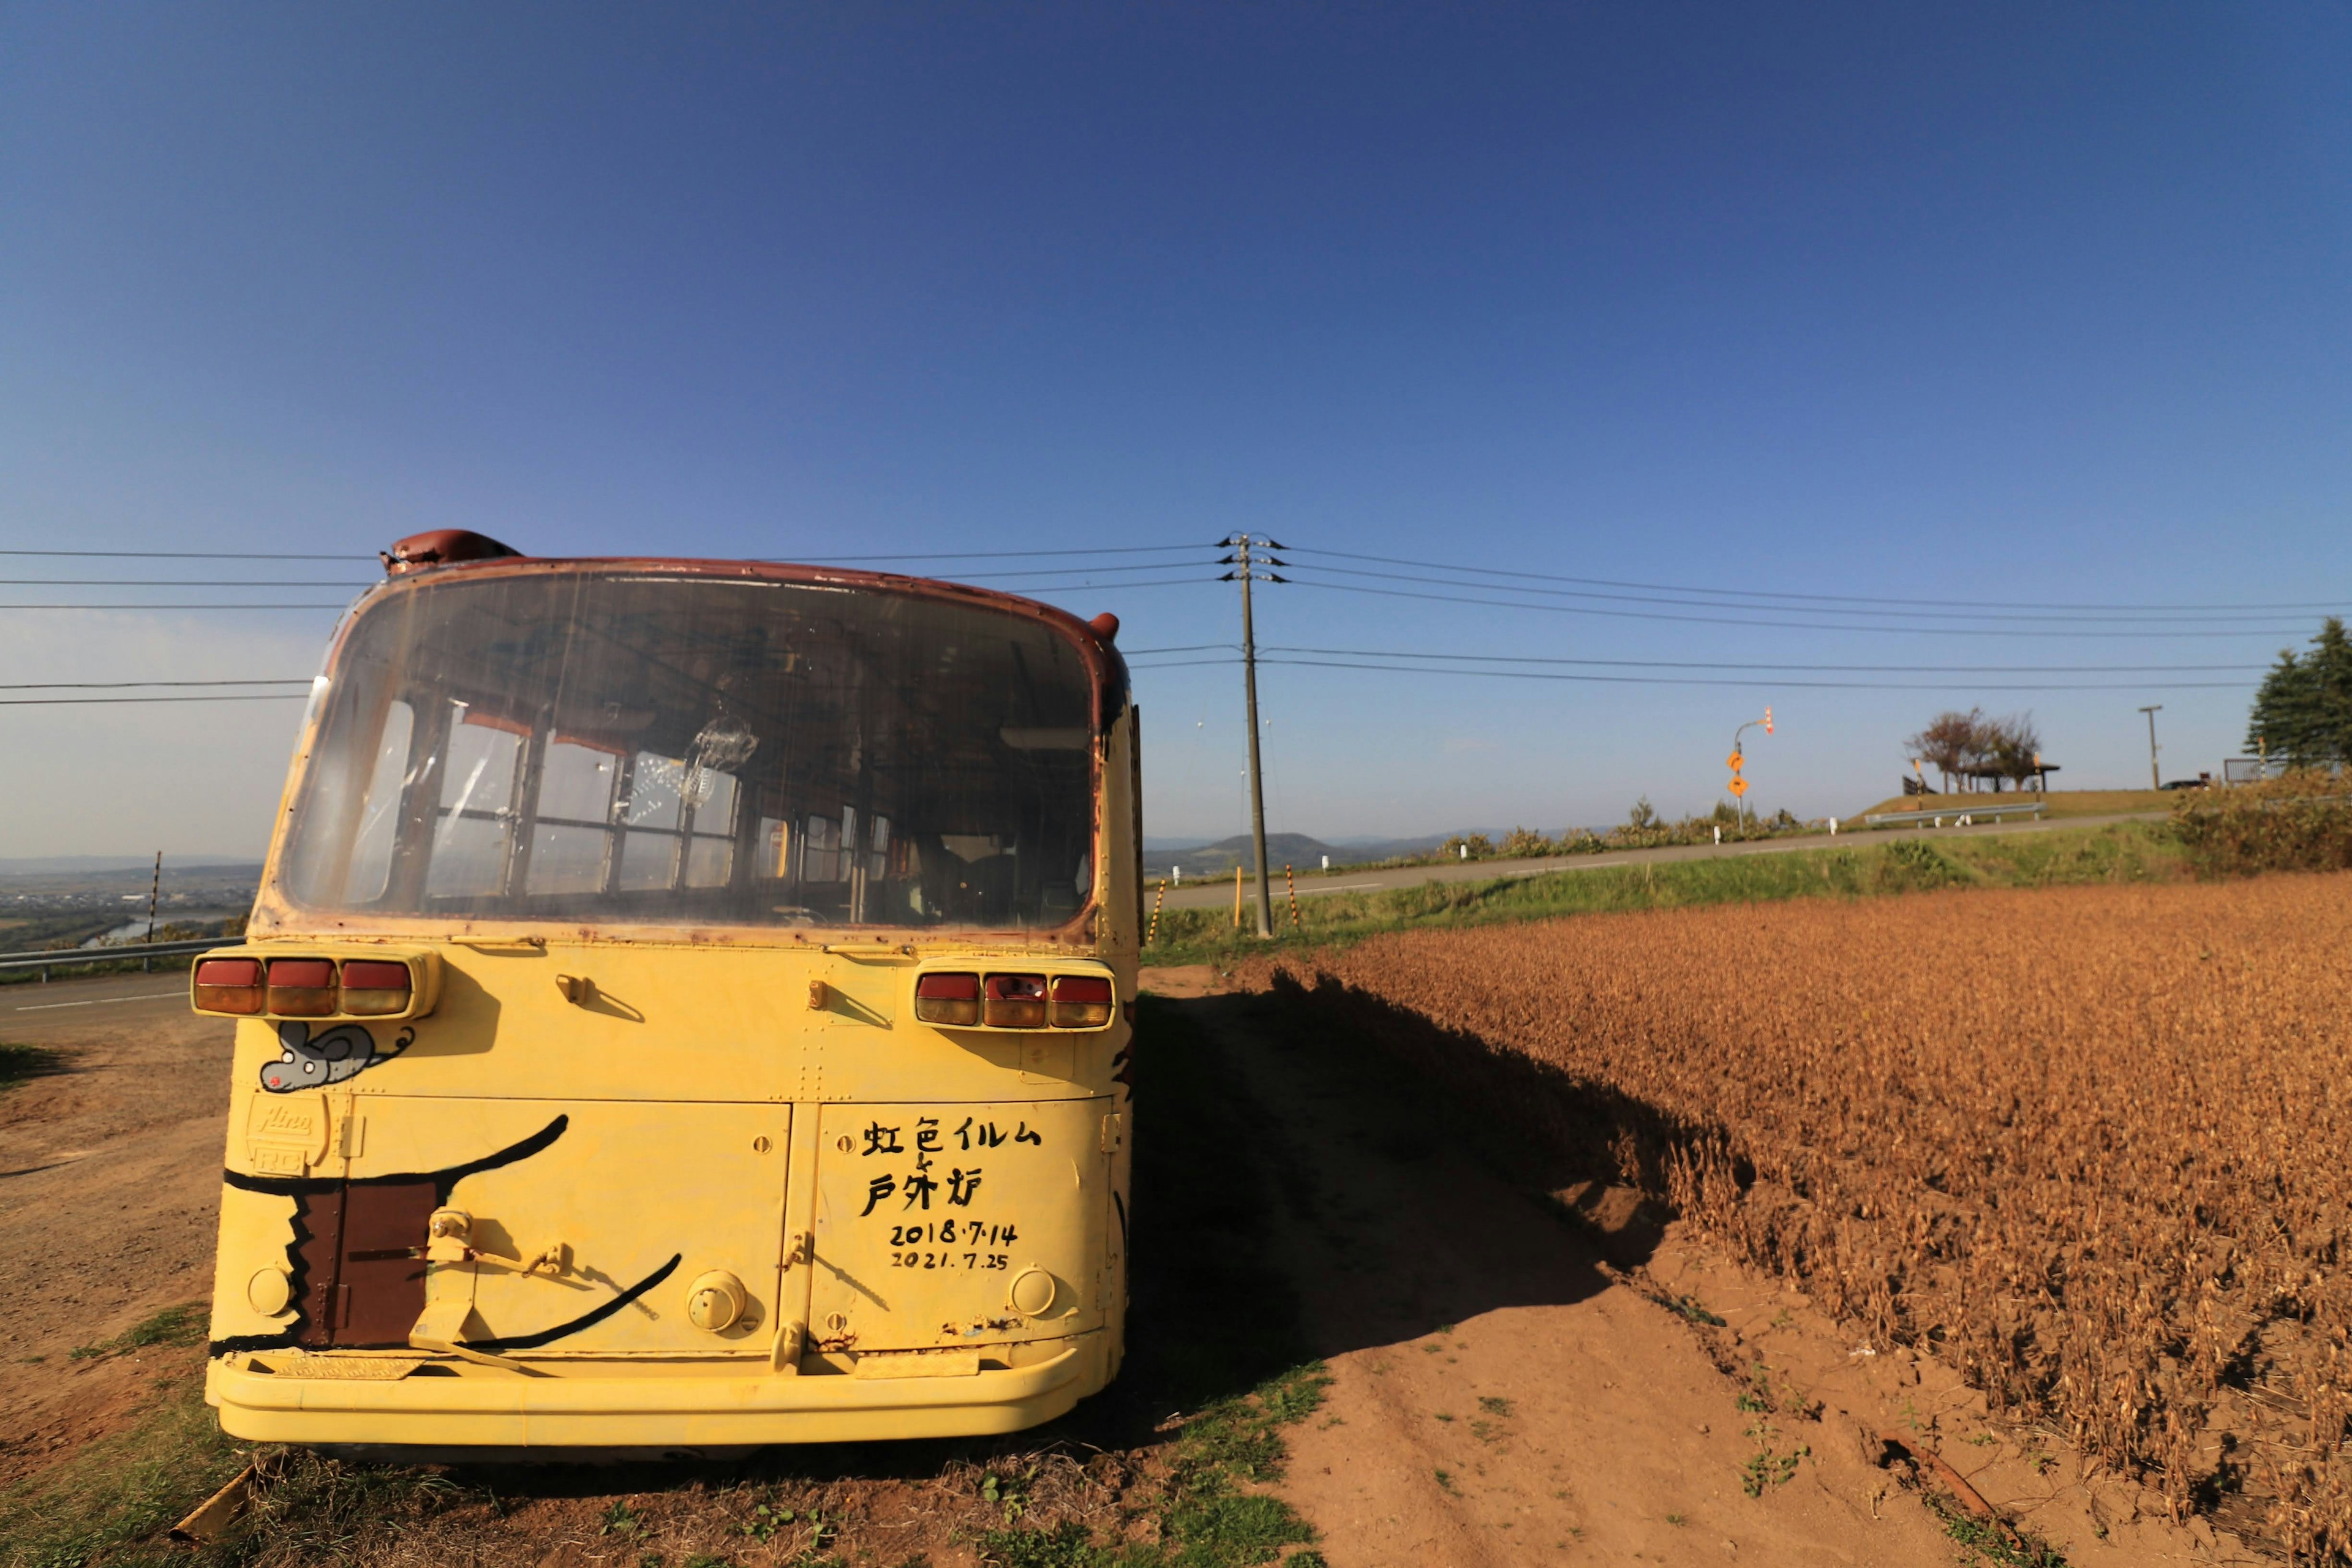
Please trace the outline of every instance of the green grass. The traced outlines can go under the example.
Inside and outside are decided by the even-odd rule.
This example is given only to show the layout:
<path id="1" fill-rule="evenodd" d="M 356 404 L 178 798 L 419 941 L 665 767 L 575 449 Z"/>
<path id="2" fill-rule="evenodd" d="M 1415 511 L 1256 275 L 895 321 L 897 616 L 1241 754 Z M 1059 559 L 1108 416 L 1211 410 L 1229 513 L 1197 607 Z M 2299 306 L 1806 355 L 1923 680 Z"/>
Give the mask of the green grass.
<path id="1" fill-rule="evenodd" d="M 1163 911 L 1158 941 L 1143 952 L 1147 964 L 1234 961 L 1278 947 L 1333 945 L 1401 930 L 1460 927 L 1617 910 L 1775 901 L 1803 897 L 1862 898 L 1948 888 L 2017 888 L 2176 880 L 2187 876 L 2182 852 L 2168 824 L 2131 822 L 2097 827 L 1997 836 L 1873 838 L 1820 848 L 1591 868 L 1528 877 L 1423 884 L 1372 892 L 1324 895 L 1298 900 L 1301 923 L 1294 925 L 1284 909 L 1272 943 L 1234 931 L 1226 910 L 1193 909 Z"/>
<path id="2" fill-rule="evenodd" d="M 68 1359 L 81 1361 L 142 1348 L 193 1345 L 205 1340 L 208 1319 L 205 1306 L 200 1302 L 179 1305 L 163 1310 L 115 1338 L 98 1344 L 79 1347 L 69 1352 Z"/>

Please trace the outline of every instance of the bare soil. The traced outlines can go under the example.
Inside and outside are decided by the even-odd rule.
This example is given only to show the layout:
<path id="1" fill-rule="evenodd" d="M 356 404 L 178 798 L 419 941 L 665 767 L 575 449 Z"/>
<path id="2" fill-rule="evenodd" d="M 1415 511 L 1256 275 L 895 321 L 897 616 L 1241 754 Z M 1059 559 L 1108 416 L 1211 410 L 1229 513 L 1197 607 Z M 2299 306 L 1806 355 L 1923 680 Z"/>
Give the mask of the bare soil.
<path id="1" fill-rule="evenodd" d="M 2261 1562 L 2227 1537 L 2171 1526 L 2152 1496 L 2095 1481 L 2056 1435 L 1989 1423 L 1979 1400 L 1939 1366 L 1856 1342 L 1803 1300 L 1724 1261 L 1624 1192 L 1531 1189 L 1489 1132 L 1365 1043 L 1314 1029 L 1202 966 L 1146 976 L 1221 1043 L 1238 1068 L 1232 1106 L 1272 1173 L 1266 1201 L 1279 1265 L 1309 1345 L 1333 1376 L 1323 1407 L 1287 1434 L 1293 1458 L 1276 1490 L 1321 1531 L 1319 1549 L 1339 1568 L 1576 1563 L 1951 1564 L 1958 1551 L 1878 1434 L 1942 1457 L 2075 1564 Z M 226 1025 L 191 1018 L 174 1000 L 0 1016 L 0 1038 L 56 1049 L 60 1070 L 0 1094 L 0 1482 L 56 1464 L 152 1407 L 164 1384 L 197 1375 L 201 1352 L 70 1357 L 207 1289 L 226 1097 Z M 784 1562 L 809 1539 L 790 1529 L 762 1542 L 742 1533 L 759 1498 L 816 1505 L 837 1530 L 831 1550 L 885 1563 L 925 1552 L 936 1568 L 978 1563 L 977 1535 L 1000 1517 L 979 1495 L 990 1452 L 950 1444 L 801 1452 L 789 1486 L 662 1469 L 508 1471 L 491 1491 L 411 1520 L 362 1561 L 543 1563 L 635 1561 L 636 1546 L 729 1551 L 736 1563 Z M 1165 1460 L 1164 1411 L 1121 1406 L 1118 1389 L 1067 1422 L 1029 1436 L 1034 1522 L 1079 1518 L 1111 1540 L 1141 1528 L 1130 1506 Z M 1250 1314 L 1289 1311 L 1280 1301 L 1234 1300 L 1186 1327 L 1211 1347 Z M 163 992 L 172 982 L 128 975 L 77 994 Z M 1139 1137 L 1185 1138 L 1140 1109 Z M 1147 1288 L 1149 1231 L 1139 1231 L 1139 1294 Z M 635 1523 L 611 1532 L 616 1502 Z"/>
<path id="2" fill-rule="evenodd" d="M 10 988 L 0 1003 L 0 1040 L 54 1052 L 53 1068 L 0 1093 L 0 1484 L 18 1478 L 118 1427 L 152 1400 L 154 1366 L 186 1358 L 163 1352 L 75 1360 L 73 1352 L 116 1337 L 160 1310 L 209 1297 L 233 1024 L 190 1014 L 183 982 L 169 974 L 131 974 L 102 980 Z"/>

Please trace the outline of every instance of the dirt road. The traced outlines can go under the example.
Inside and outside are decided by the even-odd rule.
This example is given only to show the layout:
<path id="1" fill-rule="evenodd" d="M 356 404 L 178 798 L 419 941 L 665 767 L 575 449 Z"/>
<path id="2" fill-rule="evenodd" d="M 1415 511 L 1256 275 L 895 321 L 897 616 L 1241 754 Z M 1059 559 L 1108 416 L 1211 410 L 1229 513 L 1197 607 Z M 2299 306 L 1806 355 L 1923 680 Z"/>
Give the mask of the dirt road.
<path id="1" fill-rule="evenodd" d="M 32 1079 L 0 1095 L 0 1352 L 9 1371 L 0 1381 L 0 1480 L 13 1477 L 108 1429 L 145 1391 L 143 1364 L 138 1357 L 76 1361 L 72 1351 L 106 1341 L 161 1309 L 209 1295 L 232 1025 L 190 1014 L 183 974 L 129 974 L 0 988 L 0 1041 L 32 1049 Z"/>

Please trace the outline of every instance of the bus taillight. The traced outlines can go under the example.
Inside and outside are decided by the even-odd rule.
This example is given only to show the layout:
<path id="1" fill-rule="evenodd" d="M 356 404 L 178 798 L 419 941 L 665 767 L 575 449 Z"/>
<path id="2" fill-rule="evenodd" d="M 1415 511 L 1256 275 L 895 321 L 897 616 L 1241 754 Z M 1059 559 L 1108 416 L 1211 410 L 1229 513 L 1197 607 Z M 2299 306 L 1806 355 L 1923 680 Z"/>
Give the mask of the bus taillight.
<path id="1" fill-rule="evenodd" d="M 395 1016 L 409 1008 L 413 988 L 409 968 L 404 963 L 352 960 L 341 964 L 341 1012 L 353 1016 Z"/>
<path id="2" fill-rule="evenodd" d="M 981 1017 L 981 983 L 978 975 L 970 973 L 928 973 L 919 978 L 916 988 L 915 1014 L 918 1021 L 936 1025 L 970 1026 L 979 1024 Z"/>
<path id="3" fill-rule="evenodd" d="M 1110 980 L 1099 976 L 1055 976 L 1051 986 L 1050 1019 L 1053 1026 L 1064 1028 L 1100 1028 L 1110 1022 L 1113 996 Z"/>
<path id="4" fill-rule="evenodd" d="M 983 1019 L 992 1027 L 1018 1028 L 1041 1028 L 1046 1026 L 1045 980 L 1043 975 L 1013 974 L 990 974 L 985 977 Z"/>
<path id="5" fill-rule="evenodd" d="M 258 961 L 240 958 L 216 958 L 198 961 L 194 974 L 194 998 L 196 1008 L 228 1014 L 258 1015 L 264 1008 L 263 968 Z"/>
<path id="6" fill-rule="evenodd" d="M 333 962 L 322 959 L 276 959 L 268 963 L 267 1011 L 273 1015 L 290 1017 L 328 1016 L 336 1012 L 337 988 Z"/>

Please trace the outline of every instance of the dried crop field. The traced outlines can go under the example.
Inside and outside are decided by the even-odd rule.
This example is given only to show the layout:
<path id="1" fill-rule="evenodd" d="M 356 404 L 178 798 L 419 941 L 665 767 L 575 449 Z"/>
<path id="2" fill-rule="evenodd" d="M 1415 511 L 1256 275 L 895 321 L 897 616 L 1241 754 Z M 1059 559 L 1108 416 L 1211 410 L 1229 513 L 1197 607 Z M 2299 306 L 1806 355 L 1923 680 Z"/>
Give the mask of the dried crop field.
<path id="1" fill-rule="evenodd" d="M 1876 1342 L 1917 1344 L 1958 1367 L 1998 1409 L 2060 1425 L 2084 1452 L 2298 1561 L 2326 1561 L 2352 1544 L 2352 1456 L 2343 1452 L 2352 1405 L 2352 1287 L 2341 1254 L 2352 1239 L 2352 874 L 2198 885 L 1933 893 L 1852 904 L 1822 900 L 1580 917 L 1521 926 L 1400 933 L 1265 966 L 1492 1104 L 1518 1115 L 1597 1174 L 1659 1192 L 1757 1267 L 1791 1276 Z"/>

